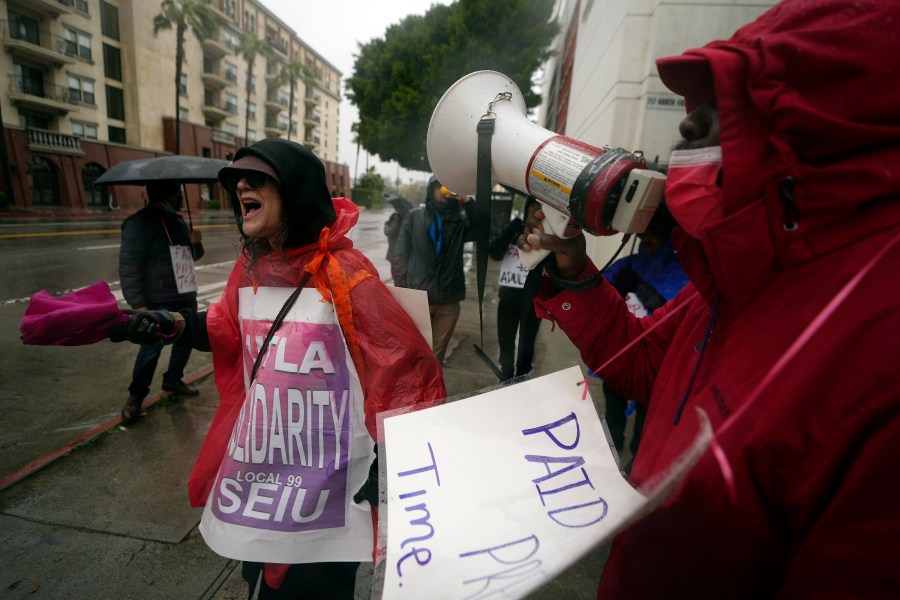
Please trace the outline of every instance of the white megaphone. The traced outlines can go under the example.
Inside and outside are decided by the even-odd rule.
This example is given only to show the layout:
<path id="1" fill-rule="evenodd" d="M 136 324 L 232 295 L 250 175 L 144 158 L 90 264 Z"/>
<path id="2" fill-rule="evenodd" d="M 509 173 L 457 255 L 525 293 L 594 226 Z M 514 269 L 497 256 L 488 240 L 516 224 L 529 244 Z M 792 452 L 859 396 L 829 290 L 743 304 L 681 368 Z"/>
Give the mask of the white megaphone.
<path id="1" fill-rule="evenodd" d="M 446 91 L 433 112 L 427 135 L 427 154 L 433 173 L 442 184 L 460 194 L 475 194 L 478 138 L 476 127 L 483 116 L 493 116 L 495 122 L 491 148 L 491 187 L 499 183 L 534 196 L 543 206 L 545 215 L 544 228 L 555 235 L 571 237 L 583 229 L 595 235 L 611 235 L 617 232 L 639 233 L 645 230 L 662 196 L 666 176 L 648 169 L 642 155 L 618 148 L 598 148 L 547 130 L 527 120 L 524 98 L 512 79 L 496 71 L 477 71 L 461 78 Z M 522 263 L 530 269 L 539 263 L 548 251 L 520 252 Z"/>

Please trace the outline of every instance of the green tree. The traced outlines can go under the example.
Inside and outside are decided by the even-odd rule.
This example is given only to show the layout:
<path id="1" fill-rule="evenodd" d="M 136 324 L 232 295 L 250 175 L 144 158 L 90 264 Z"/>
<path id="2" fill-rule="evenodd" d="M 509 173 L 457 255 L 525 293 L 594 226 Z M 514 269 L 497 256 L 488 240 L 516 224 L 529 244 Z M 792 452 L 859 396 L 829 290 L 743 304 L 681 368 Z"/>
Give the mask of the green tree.
<path id="1" fill-rule="evenodd" d="M 357 132 L 360 144 L 383 160 L 395 160 L 409 169 L 429 170 L 425 149 L 427 128 L 433 110 L 443 93 L 459 78 L 474 71 L 488 69 L 502 72 L 514 80 L 522 92 L 529 108 L 539 105 L 540 97 L 532 89 L 532 77 L 551 53 L 550 46 L 559 28 L 551 18 L 554 0 L 459 0 L 450 6 L 435 5 L 423 16 L 412 15 L 389 27 L 384 36 L 361 45 L 354 64 L 354 73 L 347 83 L 347 96 L 357 106 L 360 116 Z"/>
<path id="2" fill-rule="evenodd" d="M 253 89 L 252 78 L 253 80 L 253 70 L 256 57 L 261 56 L 268 58 L 272 56 L 274 52 L 272 46 L 264 39 L 260 38 L 253 32 L 241 34 L 237 49 L 237 53 L 244 58 L 247 64 L 246 91 L 245 126 L 245 142 L 249 145 L 250 95 Z"/>
<path id="3" fill-rule="evenodd" d="M 379 193 L 383 192 L 385 184 L 382 176 L 375 171 L 375 167 L 370 167 L 359 179 L 356 183 L 356 188 L 368 190 Z"/>
<path id="4" fill-rule="evenodd" d="M 293 60 L 283 66 L 276 80 L 277 85 L 289 85 L 290 92 L 289 101 L 288 140 L 291 140 L 291 126 L 293 115 L 296 85 L 298 81 L 303 81 L 307 90 L 313 83 L 312 72 L 308 66 L 297 60 Z"/>
<path id="5" fill-rule="evenodd" d="M 160 31 L 175 28 L 176 36 L 176 58 L 175 89 L 176 106 L 175 113 L 175 155 L 180 154 L 180 99 L 181 77 L 183 69 L 185 36 L 186 30 L 190 28 L 198 40 L 210 37 L 216 29 L 215 13 L 209 7 L 198 0 L 162 0 L 161 5 L 161 12 L 155 16 L 153 22 L 154 36 Z"/>

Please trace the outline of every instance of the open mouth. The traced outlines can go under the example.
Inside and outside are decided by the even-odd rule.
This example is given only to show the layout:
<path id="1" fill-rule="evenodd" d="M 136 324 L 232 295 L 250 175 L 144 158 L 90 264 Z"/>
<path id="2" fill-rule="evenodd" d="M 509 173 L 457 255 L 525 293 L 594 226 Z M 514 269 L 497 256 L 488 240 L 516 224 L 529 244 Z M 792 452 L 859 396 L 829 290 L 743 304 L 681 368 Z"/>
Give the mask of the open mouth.
<path id="1" fill-rule="evenodd" d="M 256 212 L 261 209 L 261 203 L 256 200 L 247 199 L 242 201 L 244 212 L 245 217 L 252 216 Z"/>

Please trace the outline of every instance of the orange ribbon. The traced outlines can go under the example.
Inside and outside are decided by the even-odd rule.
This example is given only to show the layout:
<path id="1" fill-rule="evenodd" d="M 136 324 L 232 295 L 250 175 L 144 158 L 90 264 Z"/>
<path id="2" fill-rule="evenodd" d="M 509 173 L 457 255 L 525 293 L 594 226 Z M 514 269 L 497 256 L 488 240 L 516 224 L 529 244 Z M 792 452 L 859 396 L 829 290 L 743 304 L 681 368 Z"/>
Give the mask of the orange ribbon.
<path id="1" fill-rule="evenodd" d="M 331 228 L 325 227 L 320 233 L 319 248 L 316 254 L 303 269 L 311 274 L 316 288 L 322 296 L 322 302 L 332 302 L 362 388 L 365 396 L 364 366 L 359 341 L 359 337 L 353 322 L 353 312 L 350 297 L 350 290 L 358 283 L 372 274 L 365 271 L 357 271 L 350 282 L 340 263 L 327 246 Z"/>

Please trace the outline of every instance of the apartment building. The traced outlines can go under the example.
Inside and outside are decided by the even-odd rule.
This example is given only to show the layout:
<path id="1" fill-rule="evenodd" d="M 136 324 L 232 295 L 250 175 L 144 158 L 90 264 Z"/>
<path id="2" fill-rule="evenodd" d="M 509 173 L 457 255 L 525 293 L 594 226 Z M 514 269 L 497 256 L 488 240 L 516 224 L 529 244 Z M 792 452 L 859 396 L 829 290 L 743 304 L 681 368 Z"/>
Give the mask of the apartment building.
<path id="1" fill-rule="evenodd" d="M 185 33 L 183 72 L 178 83 L 180 135 L 176 136 L 176 29 L 154 30 L 154 17 L 162 11 L 158 0 L 0 0 L 1 87 L 0 106 L 5 142 L 0 179 L 11 184 L 13 202 L 7 201 L 7 209 L 85 209 L 109 207 L 132 209 L 143 205 L 141 187 L 115 186 L 100 190 L 91 185 L 102 173 L 119 161 L 176 153 L 177 136 L 178 154 L 227 158 L 243 145 L 267 137 L 284 137 L 305 144 L 322 159 L 333 194 L 342 196 L 350 190 L 349 167 L 337 163 L 341 72 L 307 45 L 276 15 L 254 0 L 203 0 L 215 17 L 214 32 L 200 40 L 189 28 Z M 192 207 L 207 208 L 225 196 L 219 186 L 188 186 L 188 199 Z M 268 42 L 271 55 L 257 54 L 251 66 L 237 50 L 243 36 L 251 33 Z M 293 90 L 281 75 L 286 65 L 297 62 L 306 68 Z"/>

